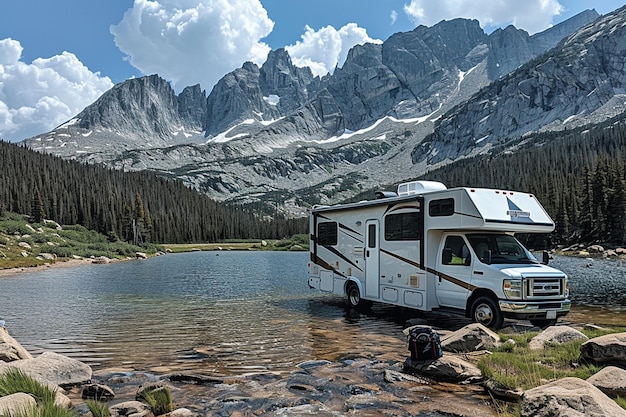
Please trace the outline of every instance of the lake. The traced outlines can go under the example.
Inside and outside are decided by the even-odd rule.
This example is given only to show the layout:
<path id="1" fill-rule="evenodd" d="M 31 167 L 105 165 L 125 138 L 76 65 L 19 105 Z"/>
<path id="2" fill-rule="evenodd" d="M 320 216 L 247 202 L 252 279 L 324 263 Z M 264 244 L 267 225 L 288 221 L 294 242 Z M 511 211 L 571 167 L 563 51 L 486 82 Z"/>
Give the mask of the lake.
<path id="1" fill-rule="evenodd" d="M 309 254 L 305 252 L 255 252 L 224 251 L 174 254 L 144 260 L 41 270 L 0 278 L 0 319 L 5 321 L 10 334 L 35 355 L 50 350 L 84 361 L 95 369 L 120 368 L 158 373 L 195 370 L 225 375 L 270 371 L 290 371 L 299 362 L 311 359 L 334 359 L 364 352 L 378 356 L 406 350 L 406 341 L 402 332 L 407 319 L 420 315 L 415 311 L 377 304 L 367 313 L 351 311 L 341 297 L 324 294 L 308 289 L 306 271 Z M 598 324 L 626 324 L 626 262 L 557 257 L 550 263 L 569 274 L 571 281 L 573 312 L 562 321 L 591 322 Z"/>

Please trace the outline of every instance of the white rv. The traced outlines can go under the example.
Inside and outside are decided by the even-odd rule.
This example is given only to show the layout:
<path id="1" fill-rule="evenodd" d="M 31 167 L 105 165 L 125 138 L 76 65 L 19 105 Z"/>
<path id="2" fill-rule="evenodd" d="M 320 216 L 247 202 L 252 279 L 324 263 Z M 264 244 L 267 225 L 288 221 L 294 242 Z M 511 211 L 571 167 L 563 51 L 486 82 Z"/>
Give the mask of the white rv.
<path id="1" fill-rule="evenodd" d="M 346 296 L 352 307 L 374 301 L 422 310 L 453 309 L 493 329 L 502 327 L 504 318 L 527 319 L 537 326 L 548 326 L 570 311 L 568 279 L 564 273 L 547 265 L 547 260 L 541 263 L 514 237 L 514 233 L 550 233 L 555 225 L 534 195 L 525 193 L 493 189 L 465 188 L 447 189 L 441 182 L 417 181 L 399 185 L 397 193 L 380 193 L 375 200 L 330 206 L 315 206 L 310 212 L 310 255 L 308 283 L 311 288 Z"/>

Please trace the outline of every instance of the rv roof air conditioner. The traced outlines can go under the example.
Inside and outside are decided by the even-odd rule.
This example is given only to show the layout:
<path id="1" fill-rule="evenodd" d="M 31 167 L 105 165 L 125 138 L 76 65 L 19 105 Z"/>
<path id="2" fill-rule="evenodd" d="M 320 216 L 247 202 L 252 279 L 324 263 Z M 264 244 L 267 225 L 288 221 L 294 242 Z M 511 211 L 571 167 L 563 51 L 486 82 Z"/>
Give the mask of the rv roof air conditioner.
<path id="1" fill-rule="evenodd" d="M 447 187 L 442 183 L 434 181 L 413 181 L 399 184 L 397 190 L 397 194 L 400 196 L 428 193 L 429 192 L 438 191 L 447 189 Z"/>

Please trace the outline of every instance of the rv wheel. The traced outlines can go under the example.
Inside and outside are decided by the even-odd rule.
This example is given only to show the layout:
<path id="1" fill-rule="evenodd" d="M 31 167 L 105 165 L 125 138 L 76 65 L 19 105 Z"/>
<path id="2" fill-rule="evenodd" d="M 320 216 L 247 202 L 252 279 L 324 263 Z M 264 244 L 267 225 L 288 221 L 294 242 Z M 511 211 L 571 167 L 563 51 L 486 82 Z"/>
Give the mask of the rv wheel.
<path id="1" fill-rule="evenodd" d="M 496 330 L 501 328 L 503 324 L 503 316 L 496 302 L 490 297 L 483 296 L 476 299 L 472 305 L 471 312 L 472 321 L 482 324 L 485 326 Z"/>
<path id="2" fill-rule="evenodd" d="M 349 284 L 347 291 L 348 300 L 351 307 L 356 307 L 360 306 L 362 301 L 360 295 L 359 289 L 358 289 L 357 285 L 353 284 Z"/>

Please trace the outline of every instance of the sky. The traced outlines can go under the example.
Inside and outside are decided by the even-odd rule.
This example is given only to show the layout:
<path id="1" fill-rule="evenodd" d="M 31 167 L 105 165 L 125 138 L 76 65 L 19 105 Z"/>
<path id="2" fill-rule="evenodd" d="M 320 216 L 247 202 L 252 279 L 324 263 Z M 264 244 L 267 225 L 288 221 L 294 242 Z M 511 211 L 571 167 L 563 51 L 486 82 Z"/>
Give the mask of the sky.
<path id="1" fill-rule="evenodd" d="M 432 26 L 440 21 L 459 17 L 476 19 L 487 33 L 512 24 L 532 34 L 546 29 L 592 6 L 599 14 L 606 14 L 626 4 L 626 0 L 580 0 L 240 0 L 0 0 L 0 140 L 19 141 L 51 130 L 72 118 L 116 84 L 135 77 L 157 74 L 169 81 L 177 94 L 186 86 L 200 84 L 208 95 L 218 80 L 247 61 L 262 65 L 270 50 L 286 48 L 296 66 L 310 66 L 314 74 L 322 76 L 343 65 L 350 47 L 367 42 L 381 43 L 394 33 L 409 31 L 420 25 Z"/>

